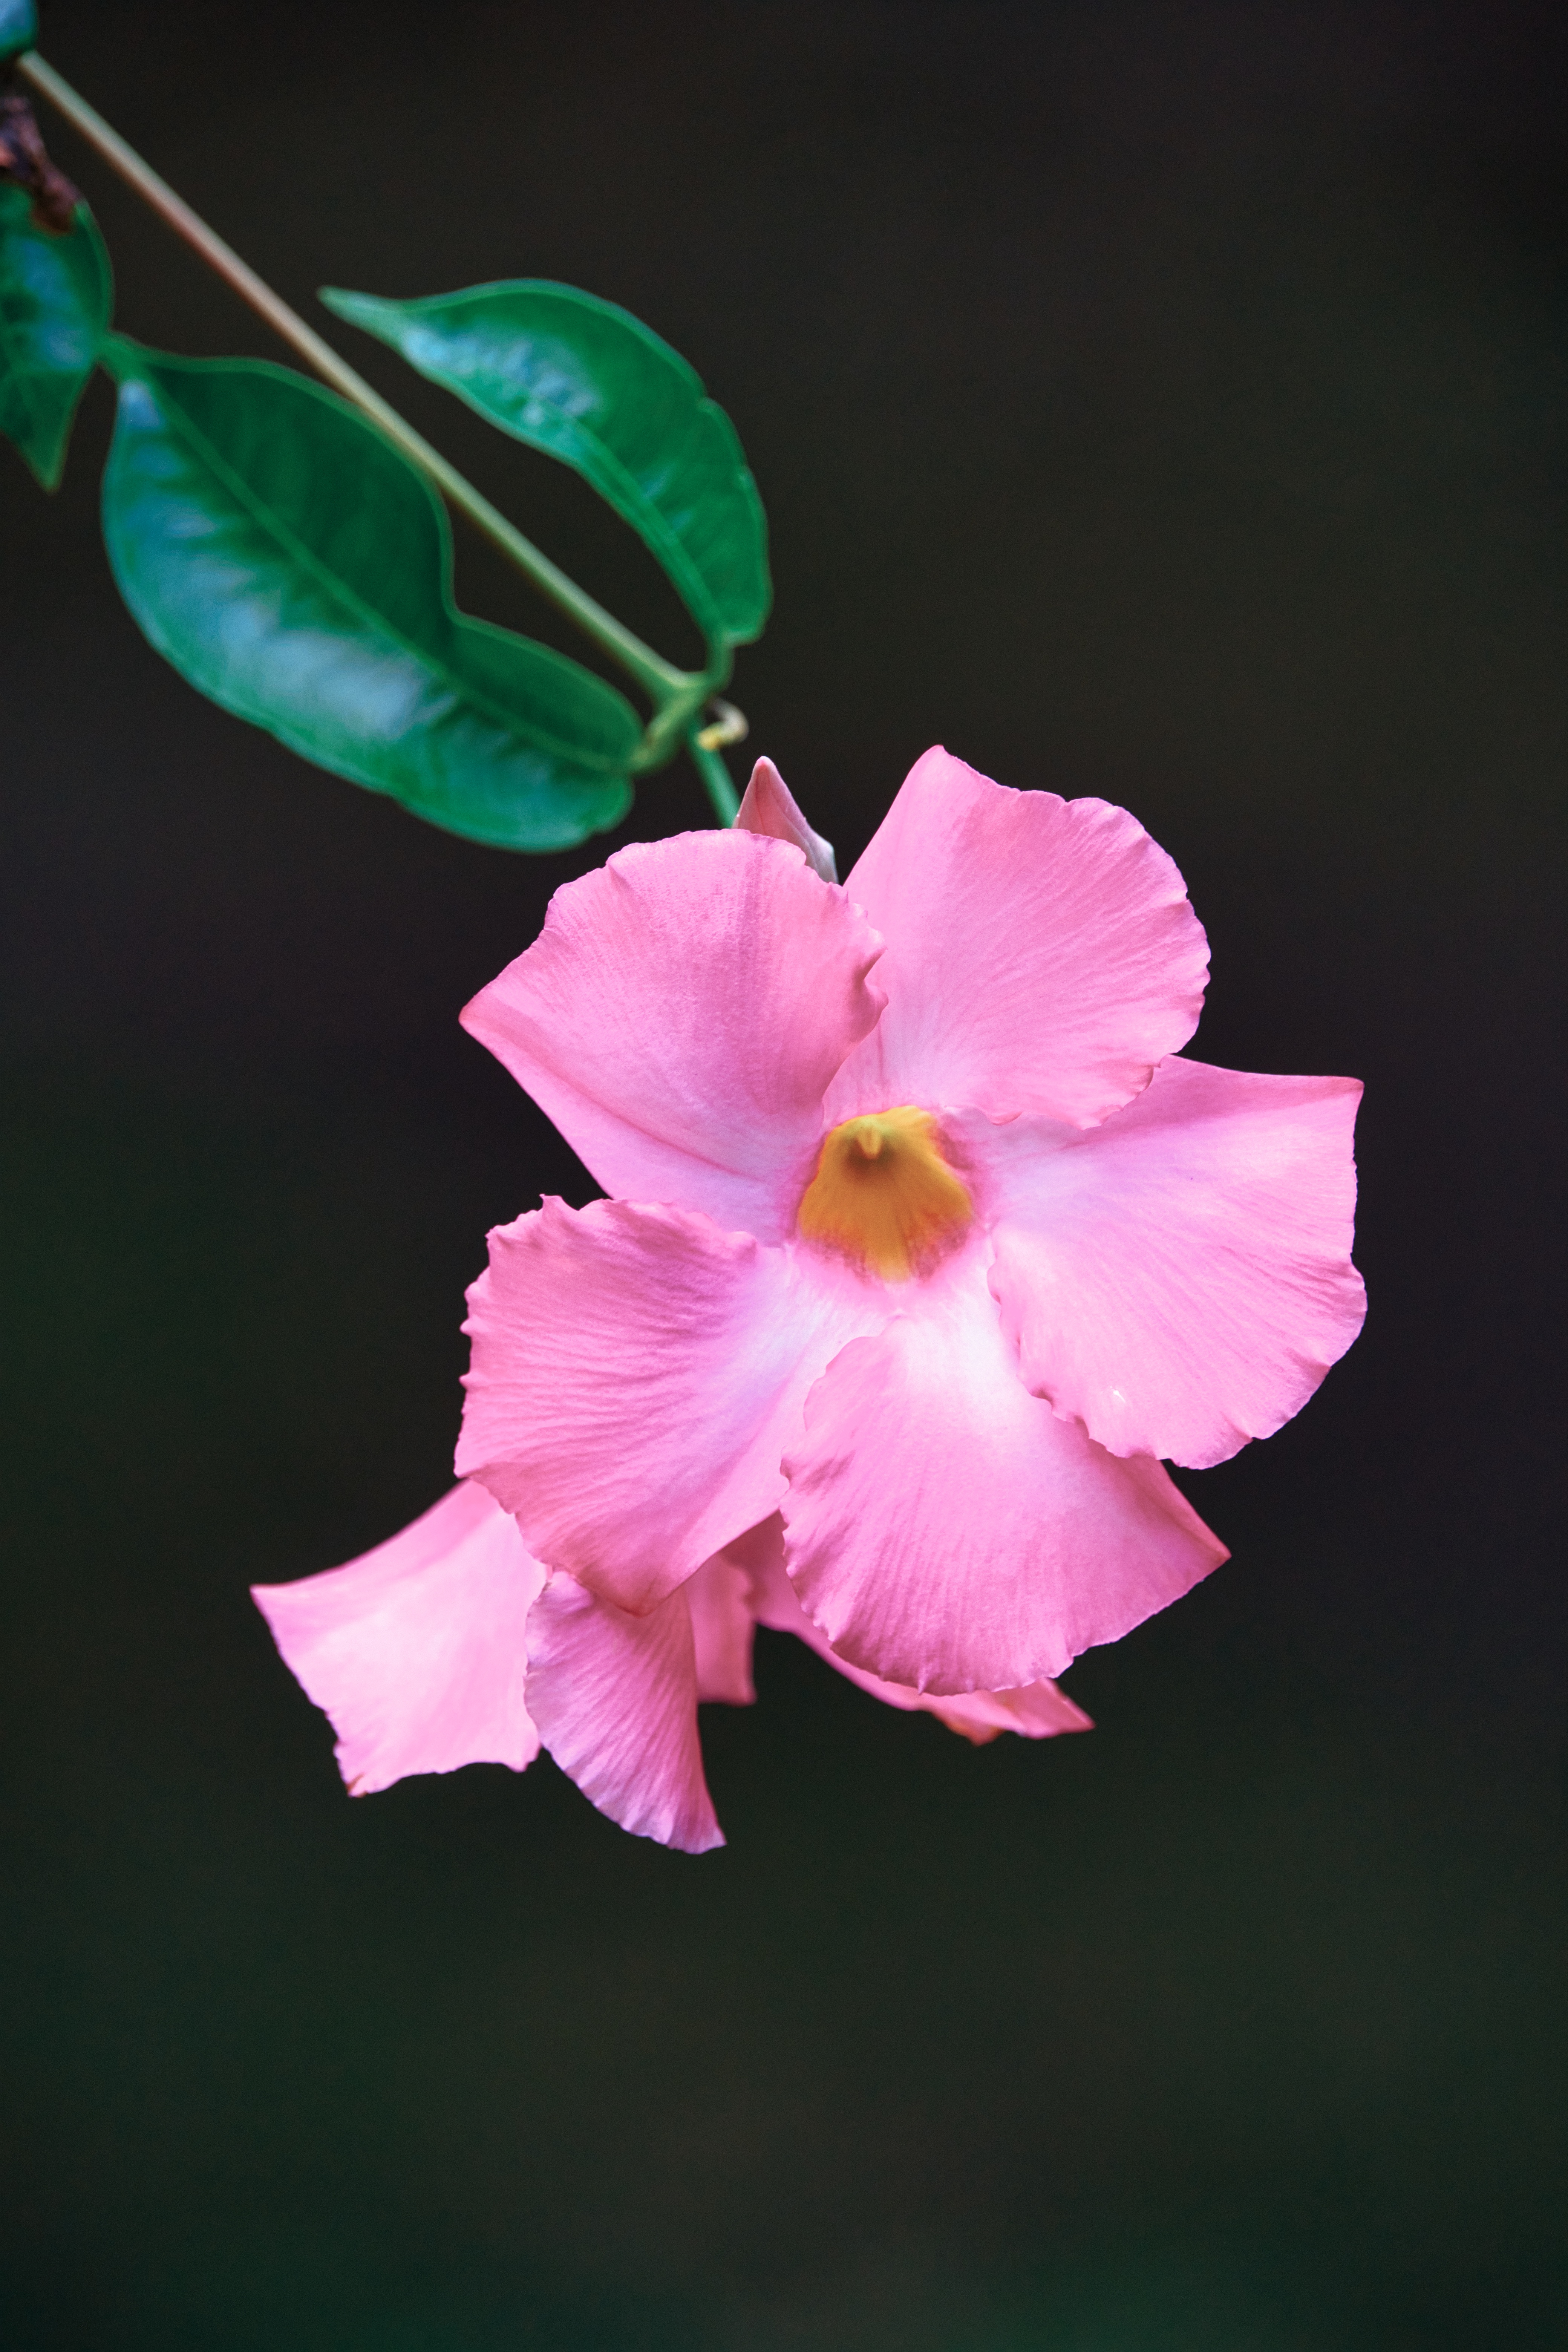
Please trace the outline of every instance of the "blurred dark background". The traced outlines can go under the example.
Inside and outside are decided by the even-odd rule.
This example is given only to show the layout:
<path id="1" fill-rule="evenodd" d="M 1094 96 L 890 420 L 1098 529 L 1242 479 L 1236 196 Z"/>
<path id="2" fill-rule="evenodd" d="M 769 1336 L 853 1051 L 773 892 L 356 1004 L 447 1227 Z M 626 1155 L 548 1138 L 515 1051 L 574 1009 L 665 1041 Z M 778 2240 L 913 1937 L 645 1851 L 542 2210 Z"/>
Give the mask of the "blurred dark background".
<path id="1" fill-rule="evenodd" d="M 321 281 L 401 295 L 526 273 L 621 300 L 688 354 L 736 421 L 772 518 L 778 612 L 733 689 L 816 824 L 855 855 L 915 753 L 938 740 L 1003 781 L 1124 801 L 1180 860 L 1215 950 L 1205 1059 L 1362 1076 L 1365 1337 L 1297 1424 L 1188 1487 L 1237 1557 L 1182 1607 L 1073 1670 L 1092 1738 L 982 1750 L 871 1704 L 781 1637 L 761 1636 L 759 1708 L 704 1717 L 727 1852 L 696 1864 L 624 1838 L 553 1769 L 478 1769 L 346 1802 L 320 1718 L 279 1664 L 246 1586 L 319 1570 L 384 1537 L 443 1491 L 458 1414 L 461 1297 L 491 1223 L 584 1177 L 455 1014 L 536 931 L 549 893 L 615 844 L 531 863 L 443 837 L 205 705 L 143 646 L 109 583 L 94 516 L 110 395 L 94 387 L 56 502 L 0 450 L 4 723 L 5 1846 L 0 2341 L 25 2352 L 476 2352 L 584 2346 L 720 2352 L 1332 2352 L 1564 2343 L 1561 1599 L 1547 1468 L 1560 1442 L 1558 830 L 1563 772 L 1564 25 L 1552 6 L 759 0 L 531 5 L 54 0 L 43 50 L 301 309 Z M 323 319 L 348 354 L 559 558 L 675 654 L 683 624 L 642 552 L 581 488 Z M 281 354 L 65 131 L 50 131 L 104 225 L 126 331 L 175 350 Z M 469 607 L 551 635 L 545 610 L 466 535 L 458 589 Z M 705 819 L 692 776 L 648 780 L 628 831 L 655 836 Z"/>

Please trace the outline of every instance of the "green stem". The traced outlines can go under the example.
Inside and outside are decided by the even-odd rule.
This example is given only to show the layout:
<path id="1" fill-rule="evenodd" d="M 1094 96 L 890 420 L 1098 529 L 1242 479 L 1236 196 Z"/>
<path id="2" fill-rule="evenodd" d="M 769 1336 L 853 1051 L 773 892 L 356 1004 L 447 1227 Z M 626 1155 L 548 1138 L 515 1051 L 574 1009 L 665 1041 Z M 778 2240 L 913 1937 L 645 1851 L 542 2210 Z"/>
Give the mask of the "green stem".
<path id="1" fill-rule="evenodd" d="M 731 647 L 710 648 L 710 663 L 703 672 L 688 674 L 679 690 L 663 698 L 649 722 L 633 766 L 637 772 L 657 767 L 670 757 L 687 738 L 694 721 L 699 721 L 710 698 L 727 682 L 734 662 Z"/>
<path id="2" fill-rule="evenodd" d="M 719 751 L 707 749 L 699 740 L 699 730 L 693 727 L 686 736 L 687 748 L 705 788 L 719 824 L 723 827 L 732 827 L 739 809 L 739 799 L 725 761 Z"/>
<path id="3" fill-rule="evenodd" d="M 320 376 L 374 422 L 404 454 L 425 471 L 449 503 L 465 516 L 568 617 L 638 682 L 660 709 L 678 702 L 682 717 L 711 690 L 705 677 L 681 670 L 666 661 L 605 610 L 511 524 L 213 231 L 85 100 L 33 50 L 17 59 L 16 69 L 155 211 Z M 661 739 L 668 733 L 655 721 Z"/>

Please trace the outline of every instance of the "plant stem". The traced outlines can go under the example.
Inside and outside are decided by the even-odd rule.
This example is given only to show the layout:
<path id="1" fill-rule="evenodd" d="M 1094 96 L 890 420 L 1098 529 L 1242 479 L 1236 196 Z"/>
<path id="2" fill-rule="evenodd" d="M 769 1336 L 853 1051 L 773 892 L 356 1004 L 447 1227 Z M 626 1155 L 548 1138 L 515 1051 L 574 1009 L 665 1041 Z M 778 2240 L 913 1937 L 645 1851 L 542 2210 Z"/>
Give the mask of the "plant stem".
<path id="1" fill-rule="evenodd" d="M 687 748 L 703 784 L 718 822 L 721 827 L 732 826 L 739 809 L 739 799 L 725 761 L 720 752 L 702 742 L 700 731 L 693 727 L 686 736 Z"/>
<path id="2" fill-rule="evenodd" d="M 688 702 L 703 681 L 667 662 L 597 603 L 511 524 L 217 236 L 81 97 L 33 50 L 16 59 L 16 70 L 321 377 L 374 422 L 402 452 L 425 472 L 452 506 L 463 514 L 536 586 L 609 656 L 623 667 L 660 707 L 677 698 Z M 715 787 L 704 773 L 711 798 Z"/>

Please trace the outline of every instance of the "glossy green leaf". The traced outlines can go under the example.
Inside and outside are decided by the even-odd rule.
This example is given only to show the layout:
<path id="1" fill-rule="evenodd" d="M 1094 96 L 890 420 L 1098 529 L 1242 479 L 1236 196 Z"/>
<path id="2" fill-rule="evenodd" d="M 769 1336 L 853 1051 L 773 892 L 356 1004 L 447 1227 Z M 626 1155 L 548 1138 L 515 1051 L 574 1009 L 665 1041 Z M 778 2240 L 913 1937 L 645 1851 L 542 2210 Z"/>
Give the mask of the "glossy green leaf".
<path id="1" fill-rule="evenodd" d="M 61 477 L 72 420 L 111 314 L 112 283 L 108 254 L 85 205 L 79 207 L 72 227 L 61 236 L 33 226 L 28 195 L 18 186 L 0 185 L 0 430 L 17 446 L 44 488 L 55 489 Z"/>
<path id="2" fill-rule="evenodd" d="M 37 21 L 34 0 L 0 0 L 0 66 L 36 47 L 37 38 Z"/>
<path id="3" fill-rule="evenodd" d="M 558 849 L 617 823 L 631 801 L 626 770 L 642 733 L 637 714 L 620 694 L 570 660 L 518 635 L 458 614 L 450 596 L 451 544 L 445 511 L 426 480 L 375 429 L 334 395 L 280 366 L 243 361 L 192 362 L 151 352 L 112 338 L 103 355 L 120 383 L 119 415 L 104 483 L 104 534 L 119 588 L 148 639 L 199 689 L 314 762 L 397 800 L 443 828 L 497 845 L 532 850 Z"/>
<path id="4" fill-rule="evenodd" d="M 321 299 L 338 315 L 382 339 L 428 378 L 455 392 L 490 423 L 574 467 L 632 525 L 665 569 L 712 646 L 744 644 L 760 635 L 771 602 L 764 513 L 732 425 L 681 357 L 625 310 L 572 288 L 542 280 L 515 280 L 405 302 L 324 288 Z"/>

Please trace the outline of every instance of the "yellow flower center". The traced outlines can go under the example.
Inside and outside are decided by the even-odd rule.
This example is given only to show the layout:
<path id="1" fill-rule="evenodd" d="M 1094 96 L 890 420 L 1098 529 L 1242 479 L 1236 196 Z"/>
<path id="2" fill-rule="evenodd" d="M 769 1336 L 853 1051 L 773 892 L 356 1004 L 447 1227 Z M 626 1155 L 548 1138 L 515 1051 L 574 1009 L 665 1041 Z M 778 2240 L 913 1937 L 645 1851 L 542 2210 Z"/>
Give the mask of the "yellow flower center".
<path id="1" fill-rule="evenodd" d="M 815 1174 L 801 1201 L 796 1221 L 800 1234 L 888 1280 L 899 1282 L 926 1269 L 955 1244 L 973 1217 L 969 1192 L 942 1156 L 936 1120 L 926 1111 L 907 1106 L 843 1121 L 826 1137 Z"/>

